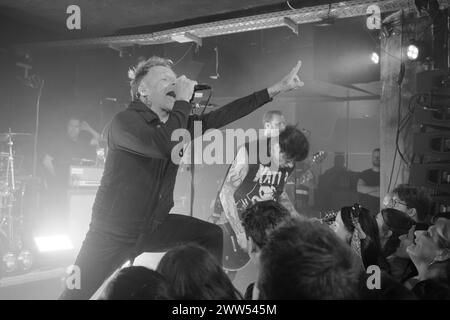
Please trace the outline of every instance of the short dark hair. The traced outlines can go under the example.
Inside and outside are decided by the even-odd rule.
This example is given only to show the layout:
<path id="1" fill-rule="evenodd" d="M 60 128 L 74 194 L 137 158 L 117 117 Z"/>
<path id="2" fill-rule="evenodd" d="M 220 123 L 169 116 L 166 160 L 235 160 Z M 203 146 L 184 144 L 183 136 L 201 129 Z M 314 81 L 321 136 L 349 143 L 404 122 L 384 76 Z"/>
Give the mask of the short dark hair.
<path id="1" fill-rule="evenodd" d="M 260 249 L 266 244 L 269 233 L 272 231 L 285 219 L 291 215 L 285 207 L 273 200 L 266 201 L 258 202 L 246 208 L 242 215 L 243 224 L 246 233 Z"/>
<path id="2" fill-rule="evenodd" d="M 428 191 L 422 187 L 418 187 L 405 184 L 400 184 L 393 189 L 392 193 L 396 194 L 400 200 L 405 202 L 408 208 L 415 208 L 417 212 L 418 223 L 419 222 L 429 223 L 433 215 L 432 208 L 433 202 Z"/>
<path id="3" fill-rule="evenodd" d="M 302 131 L 295 126 L 289 125 L 279 134 L 279 142 L 281 151 L 285 153 L 287 157 L 296 161 L 302 161 L 308 156 L 309 150 L 309 142 L 307 138 Z"/>
<path id="4" fill-rule="evenodd" d="M 120 270 L 107 286 L 103 295 L 102 299 L 109 300 L 171 300 L 173 295 L 169 284 L 163 276 L 157 272 L 141 266 L 132 266 Z"/>
<path id="5" fill-rule="evenodd" d="M 331 229 L 317 221 L 303 220 L 291 218 L 282 224 L 272 232 L 267 243 L 262 250 L 260 274 L 258 283 L 262 299 L 358 299 L 359 283 L 360 275 L 363 270 L 358 258 L 352 251 L 349 246 L 339 239 Z"/>
<path id="6" fill-rule="evenodd" d="M 242 298 L 240 294 L 234 287 L 231 281 L 225 273 L 215 257 L 205 249 L 196 245 L 189 244 L 173 248 L 166 253 L 158 264 L 157 271 L 164 275 L 172 285 L 176 299 L 187 300 L 234 300 Z"/>

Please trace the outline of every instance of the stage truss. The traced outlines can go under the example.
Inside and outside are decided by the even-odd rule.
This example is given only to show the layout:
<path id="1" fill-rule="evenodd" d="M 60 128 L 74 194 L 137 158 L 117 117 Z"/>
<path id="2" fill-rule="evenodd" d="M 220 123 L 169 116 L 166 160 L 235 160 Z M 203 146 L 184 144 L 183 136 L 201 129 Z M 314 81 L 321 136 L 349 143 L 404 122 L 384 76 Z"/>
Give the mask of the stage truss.
<path id="1" fill-rule="evenodd" d="M 328 16 L 339 19 L 367 15 L 367 10 L 368 6 L 375 4 L 379 6 L 382 13 L 401 10 L 410 11 L 416 10 L 414 0 L 387 0 L 383 1 L 363 0 L 356 0 L 352 1 L 345 1 L 337 3 L 276 12 L 220 21 L 212 22 L 177 28 L 146 34 L 114 36 L 72 40 L 66 40 L 21 44 L 16 47 L 24 49 L 39 48 L 74 47 L 105 47 L 118 48 L 136 45 L 151 45 L 168 43 L 183 39 L 186 41 L 194 41 L 200 44 L 202 38 L 231 34 L 235 33 L 274 28 L 283 26 L 292 28 L 296 25 L 317 22 Z M 450 6 L 450 0 L 439 0 L 440 5 L 445 8 Z"/>

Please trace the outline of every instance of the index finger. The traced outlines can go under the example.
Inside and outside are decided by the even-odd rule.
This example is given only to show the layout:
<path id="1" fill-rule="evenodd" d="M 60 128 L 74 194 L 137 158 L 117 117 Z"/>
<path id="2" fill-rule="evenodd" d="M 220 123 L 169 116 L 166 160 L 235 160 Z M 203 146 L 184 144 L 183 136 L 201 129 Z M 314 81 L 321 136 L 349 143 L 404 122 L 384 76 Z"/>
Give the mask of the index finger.
<path id="1" fill-rule="evenodd" d="M 291 74 L 296 74 L 298 73 L 300 68 L 302 64 L 302 62 L 300 59 L 297 64 L 292 70 Z"/>

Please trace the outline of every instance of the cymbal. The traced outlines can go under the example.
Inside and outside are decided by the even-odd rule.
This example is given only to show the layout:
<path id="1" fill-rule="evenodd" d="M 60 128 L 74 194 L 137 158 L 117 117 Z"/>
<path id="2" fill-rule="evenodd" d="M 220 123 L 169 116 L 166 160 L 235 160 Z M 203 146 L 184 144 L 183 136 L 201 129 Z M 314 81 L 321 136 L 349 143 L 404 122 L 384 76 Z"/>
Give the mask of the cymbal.
<path id="1" fill-rule="evenodd" d="M 18 137 L 32 136 L 32 134 L 30 133 L 12 133 L 7 132 L 9 133 L 0 133 L 0 142 L 2 142 L 7 141 L 11 136 L 11 138 Z"/>

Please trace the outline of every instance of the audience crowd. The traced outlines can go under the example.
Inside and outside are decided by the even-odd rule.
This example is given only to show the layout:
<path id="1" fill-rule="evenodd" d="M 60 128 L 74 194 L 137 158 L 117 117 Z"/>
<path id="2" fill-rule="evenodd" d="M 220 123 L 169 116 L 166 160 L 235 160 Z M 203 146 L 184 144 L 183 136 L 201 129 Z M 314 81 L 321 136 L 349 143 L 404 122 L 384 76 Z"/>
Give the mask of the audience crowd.
<path id="1" fill-rule="evenodd" d="M 143 299 L 156 300 L 179 299 L 194 300 L 287 299 L 359 299 L 380 300 L 387 299 L 410 300 L 450 299 L 450 219 L 432 216 L 432 199 L 423 189 L 405 185 L 399 185 L 385 197 L 380 212 L 372 212 L 358 204 L 349 204 L 326 219 L 292 217 L 286 208 L 274 201 L 259 202 L 247 208 L 241 219 L 248 239 L 247 249 L 257 268 L 256 282 L 249 285 L 246 291 L 241 294 L 235 287 L 214 256 L 202 247 L 192 244 L 183 245 L 170 250 L 164 255 L 155 271 L 142 267 L 133 266 L 124 268 L 109 282 L 102 295 L 102 299 Z"/>

